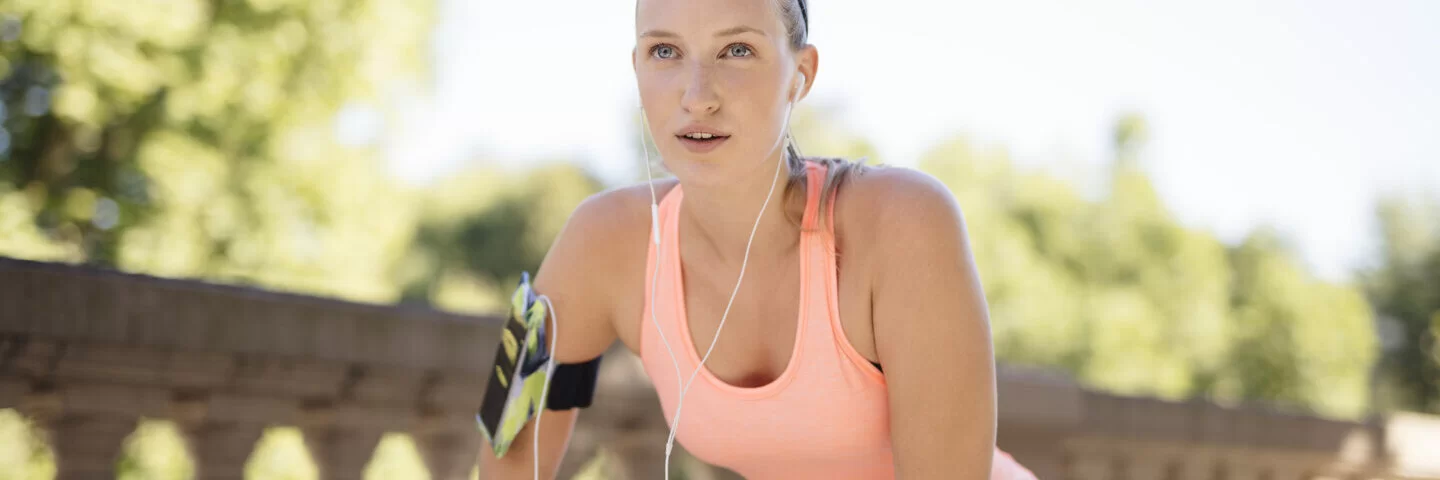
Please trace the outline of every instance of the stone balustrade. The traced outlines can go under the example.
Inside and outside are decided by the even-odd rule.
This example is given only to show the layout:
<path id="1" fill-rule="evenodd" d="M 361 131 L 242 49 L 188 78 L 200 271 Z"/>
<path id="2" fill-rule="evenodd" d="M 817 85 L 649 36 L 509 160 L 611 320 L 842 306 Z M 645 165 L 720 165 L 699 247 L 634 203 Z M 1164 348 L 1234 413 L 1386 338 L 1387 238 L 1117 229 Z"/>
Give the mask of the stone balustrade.
<path id="1" fill-rule="evenodd" d="M 141 417 L 173 419 L 190 446 L 199 479 L 240 479 L 251 450 L 267 425 L 298 425 L 322 479 L 359 479 L 383 433 L 408 432 L 435 480 L 466 479 L 472 471 L 480 443 L 473 419 L 496 343 L 499 318 L 455 315 L 422 308 L 367 305 L 193 281 L 163 279 L 91 268 L 0 259 L 0 408 L 16 408 L 48 431 L 60 480 L 110 478 L 123 441 Z M 1288 479 L 1440 478 L 1440 418 L 1405 413 L 1363 422 L 1334 421 L 1254 406 L 1226 408 L 1202 401 L 1176 402 L 1114 396 L 1086 390 L 1065 376 L 1045 371 L 1002 366 L 999 375 L 999 445 L 1044 479 L 1284 480 Z M 630 478 L 659 478 L 666 428 L 654 393 L 634 357 L 616 348 L 603 365 L 596 404 L 582 414 L 562 470 L 568 477 L 601 446 L 619 460 L 613 471 Z M 699 472 L 698 477 L 733 478 L 733 473 Z"/>

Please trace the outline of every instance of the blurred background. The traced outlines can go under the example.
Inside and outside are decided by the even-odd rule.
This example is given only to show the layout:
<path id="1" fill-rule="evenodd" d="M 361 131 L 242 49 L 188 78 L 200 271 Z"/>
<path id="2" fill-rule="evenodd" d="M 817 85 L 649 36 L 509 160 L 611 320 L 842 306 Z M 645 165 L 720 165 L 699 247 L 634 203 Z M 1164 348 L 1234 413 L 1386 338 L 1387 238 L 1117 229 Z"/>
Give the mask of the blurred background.
<path id="1" fill-rule="evenodd" d="M 1061 372 L 1088 389 L 1115 395 L 1232 405 L 1260 403 L 1320 418 L 1359 421 L 1394 412 L 1440 412 L 1440 1 L 1244 1 L 1174 2 L 1029 0 L 1002 2 L 815 0 L 810 41 L 821 49 L 819 74 L 793 125 L 804 152 L 921 169 L 946 183 L 962 204 L 991 310 L 996 351 L 1002 363 Z M 634 79 L 628 59 L 634 38 L 631 2 L 448 0 L 0 0 L 0 256 L 250 287 L 371 304 L 425 307 L 466 315 L 495 314 L 521 271 L 534 271 L 574 206 L 594 192 L 643 180 Z M 147 418 L 128 437 L 116 466 L 120 478 L 190 478 L 194 470 L 173 421 Z M 0 410 L 0 479 L 49 479 L 57 470 L 41 429 L 15 409 Z M 248 458 L 246 479 L 315 479 L 315 468 L 295 427 L 273 426 Z M 429 478 L 410 436 L 396 433 L 381 439 L 365 478 Z"/>

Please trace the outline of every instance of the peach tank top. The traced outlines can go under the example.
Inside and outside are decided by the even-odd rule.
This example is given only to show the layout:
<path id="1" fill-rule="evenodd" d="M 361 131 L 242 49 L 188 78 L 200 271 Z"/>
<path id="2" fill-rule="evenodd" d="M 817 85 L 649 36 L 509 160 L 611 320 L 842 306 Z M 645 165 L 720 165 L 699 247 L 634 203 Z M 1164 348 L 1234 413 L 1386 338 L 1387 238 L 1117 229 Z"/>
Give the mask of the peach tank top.
<path id="1" fill-rule="evenodd" d="M 820 189 L 825 177 L 825 166 L 813 163 L 808 165 L 807 199 L 800 242 L 800 299 L 795 341 L 788 366 L 771 384 L 747 389 L 728 384 L 702 368 L 685 398 L 685 410 L 676 441 L 702 461 L 731 469 L 751 480 L 782 479 L 891 479 L 895 476 L 890 440 L 888 402 L 884 374 L 855 350 L 839 325 L 833 201 L 829 202 L 824 231 L 814 228 L 820 208 Z M 685 306 L 678 243 L 678 213 L 684 196 L 678 185 L 663 198 L 658 209 L 664 257 L 659 259 L 653 242 L 648 257 L 640 355 L 647 374 L 655 385 L 667 422 L 673 421 L 679 389 L 699 364 L 706 345 L 696 346 L 691 338 Z M 1026 479 L 1034 477 L 997 449 L 993 479 Z M 654 304 L 660 328 L 673 349 L 681 371 L 678 380 L 670 355 L 650 318 L 650 284 L 656 261 L 660 261 Z"/>

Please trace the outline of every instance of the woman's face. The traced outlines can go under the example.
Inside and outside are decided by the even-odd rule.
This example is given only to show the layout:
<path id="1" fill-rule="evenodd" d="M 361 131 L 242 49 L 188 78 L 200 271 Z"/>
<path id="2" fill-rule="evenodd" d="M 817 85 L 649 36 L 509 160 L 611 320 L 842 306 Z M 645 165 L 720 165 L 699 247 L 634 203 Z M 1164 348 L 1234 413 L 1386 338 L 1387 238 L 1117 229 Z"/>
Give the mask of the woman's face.
<path id="1" fill-rule="evenodd" d="M 774 171 L 772 161 L 779 161 L 789 100 L 807 87 L 799 74 L 805 70 L 813 79 L 814 49 L 808 46 L 798 57 L 788 44 L 788 35 L 775 0 L 638 0 L 636 42 L 633 60 L 642 103 L 654 141 L 668 169 L 685 183 L 722 184 L 753 175 L 763 167 L 765 172 Z"/>

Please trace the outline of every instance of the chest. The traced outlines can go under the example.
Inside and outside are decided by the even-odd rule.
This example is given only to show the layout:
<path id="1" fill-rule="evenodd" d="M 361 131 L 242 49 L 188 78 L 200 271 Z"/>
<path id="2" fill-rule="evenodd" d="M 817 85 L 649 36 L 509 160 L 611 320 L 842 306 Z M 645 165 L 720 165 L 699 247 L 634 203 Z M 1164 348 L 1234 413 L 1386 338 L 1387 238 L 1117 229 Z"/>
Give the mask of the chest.
<path id="1" fill-rule="evenodd" d="M 704 368 L 721 381 L 737 387 L 752 388 L 770 384 L 790 367 L 795 351 L 805 283 L 822 285 L 828 272 L 811 262 L 808 273 L 801 257 L 805 251 L 797 245 L 795 249 L 763 258 L 752 258 L 737 292 L 735 288 L 740 269 L 738 265 L 727 266 L 702 254 L 680 255 L 680 273 L 684 312 L 681 332 L 689 335 L 689 339 L 671 339 L 677 355 L 686 355 L 683 349 L 690 348 L 698 360 L 710 352 Z M 838 256 L 834 281 L 839 323 L 844 332 L 841 339 L 867 360 L 878 363 L 871 316 L 869 261 L 864 255 L 850 254 Z M 619 337 L 633 353 L 639 351 L 641 329 L 651 323 L 643 317 L 644 294 L 631 297 L 635 300 L 622 306 L 616 317 Z M 648 288 L 642 270 L 635 282 L 637 288 Z"/>

